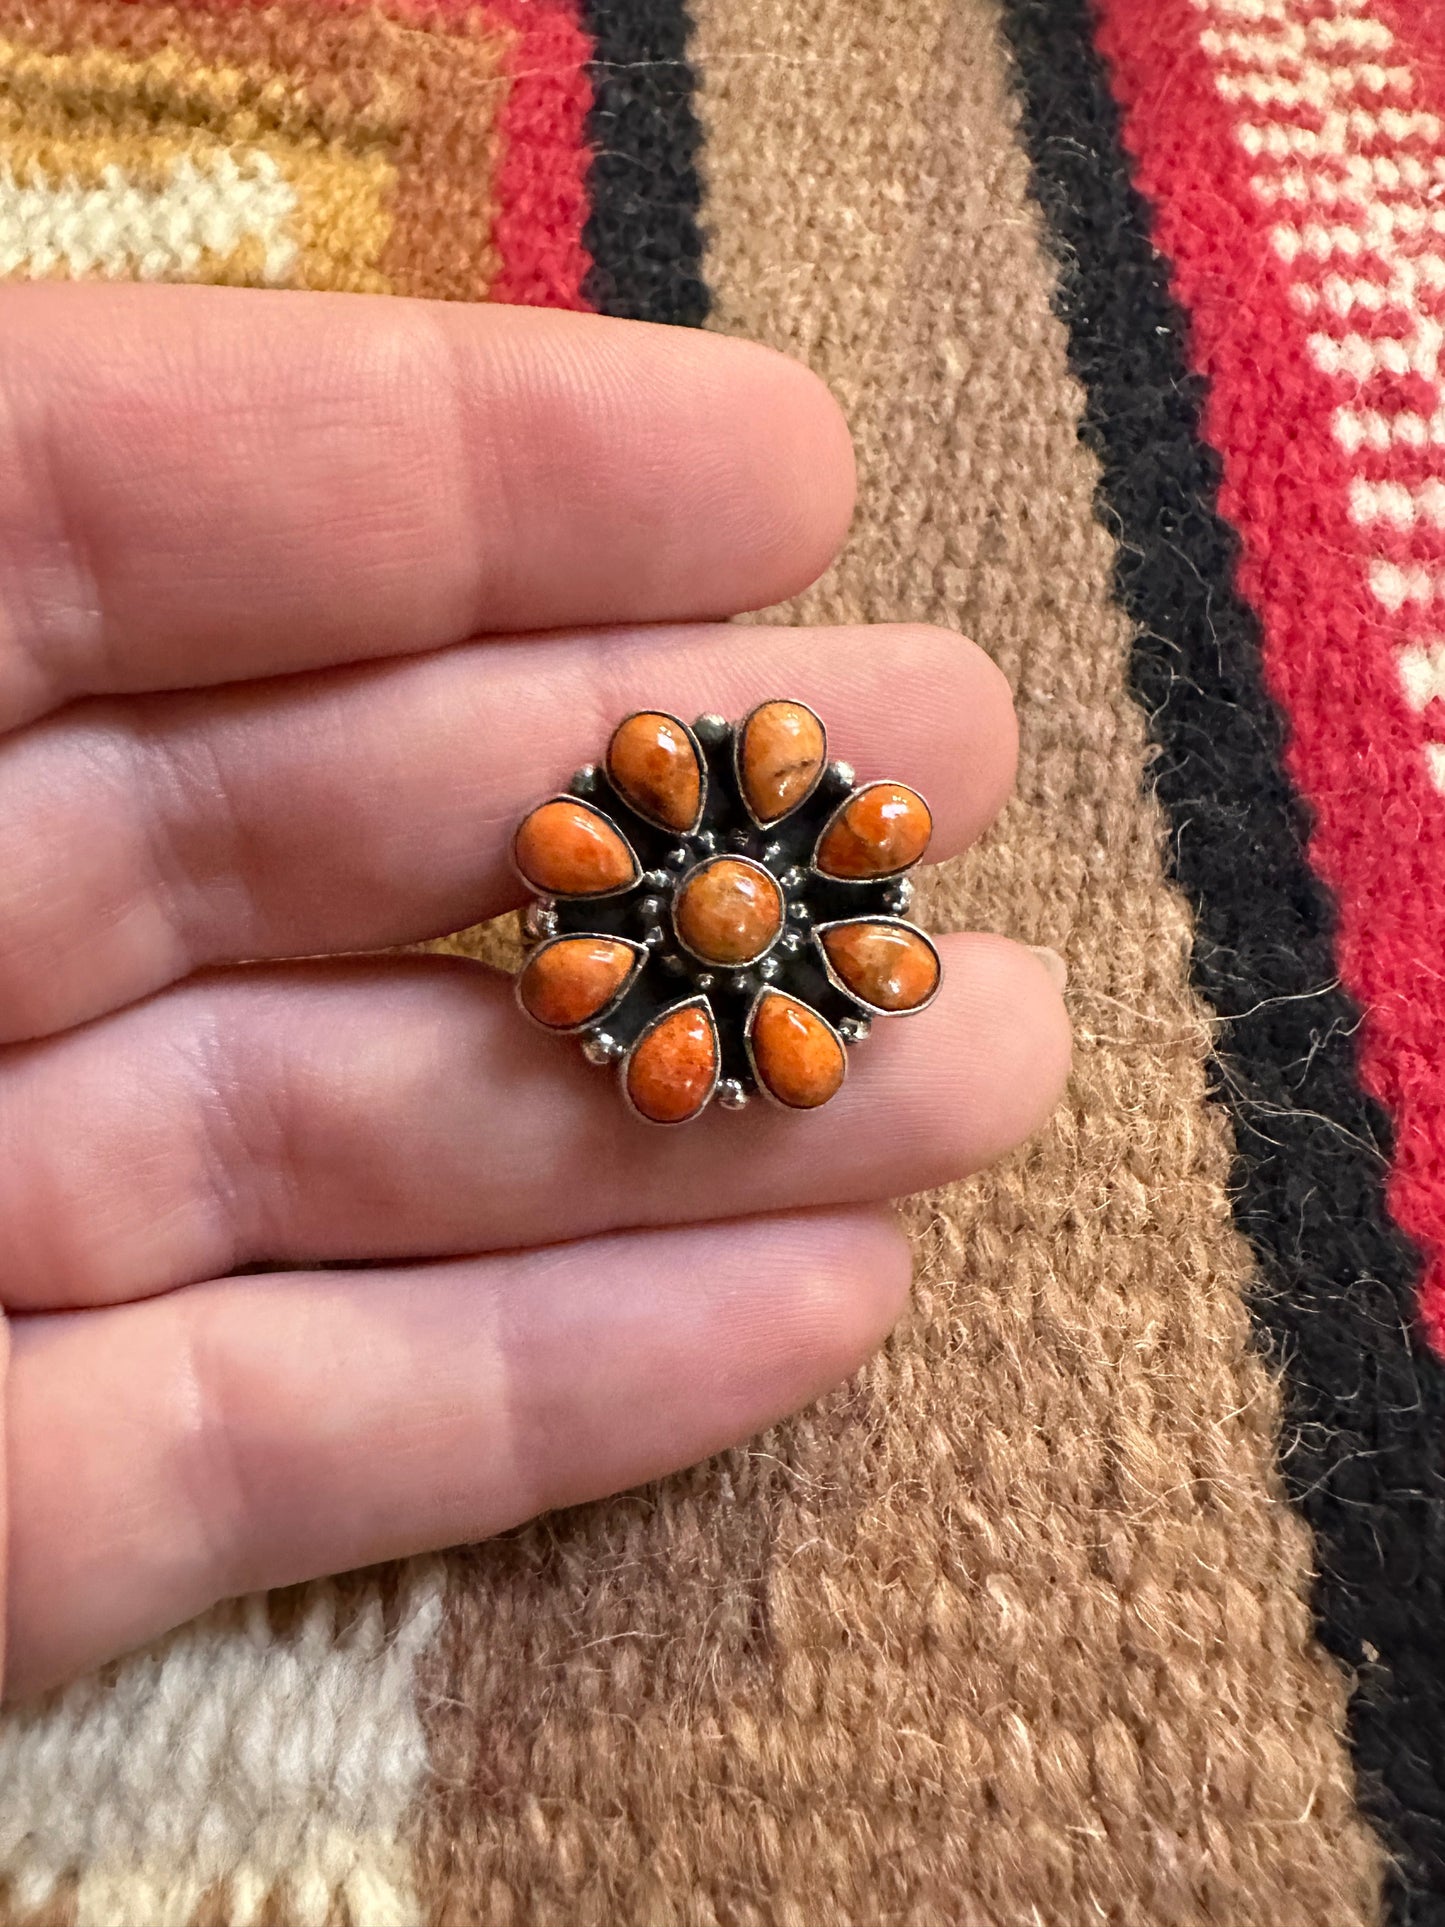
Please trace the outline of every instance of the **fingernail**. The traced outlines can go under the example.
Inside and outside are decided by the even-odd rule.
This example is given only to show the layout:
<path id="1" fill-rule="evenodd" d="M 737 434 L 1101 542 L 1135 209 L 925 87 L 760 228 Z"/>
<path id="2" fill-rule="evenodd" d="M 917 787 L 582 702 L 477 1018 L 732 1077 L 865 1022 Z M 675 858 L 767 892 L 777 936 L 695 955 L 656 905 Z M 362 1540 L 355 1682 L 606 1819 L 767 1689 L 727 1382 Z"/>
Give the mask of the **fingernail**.
<path id="1" fill-rule="evenodd" d="M 1068 982 L 1068 970 L 1064 958 L 1054 949 L 1044 946 L 1030 946 L 1031 951 L 1041 962 L 1059 992 L 1063 994 Z"/>

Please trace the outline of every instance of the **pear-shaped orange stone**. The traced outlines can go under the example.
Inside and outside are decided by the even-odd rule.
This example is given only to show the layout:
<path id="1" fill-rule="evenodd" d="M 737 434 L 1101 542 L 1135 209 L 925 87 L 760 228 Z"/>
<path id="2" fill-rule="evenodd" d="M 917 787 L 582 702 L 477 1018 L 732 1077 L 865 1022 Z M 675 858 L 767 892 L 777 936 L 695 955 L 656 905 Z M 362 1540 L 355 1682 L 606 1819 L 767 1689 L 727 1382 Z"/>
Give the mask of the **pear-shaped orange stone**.
<path id="1" fill-rule="evenodd" d="M 759 823 L 770 824 L 791 812 L 811 793 L 821 775 L 826 755 L 826 736 L 820 719 L 805 705 L 795 701 L 778 700 L 762 704 L 746 721 L 738 751 L 738 772 L 748 806 Z"/>
<path id="2" fill-rule="evenodd" d="M 702 864 L 685 880 L 674 904 L 674 922 L 680 939 L 695 956 L 730 968 L 745 965 L 764 955 L 783 929 L 784 901 L 777 879 L 759 865 L 729 857 L 717 857 Z"/>
<path id="3" fill-rule="evenodd" d="M 923 799 L 912 788 L 889 782 L 877 782 L 854 793 L 820 837 L 815 860 L 824 875 L 851 880 L 887 877 L 908 868 L 922 857 L 932 834 L 932 817 Z"/>
<path id="4" fill-rule="evenodd" d="M 519 826 L 514 843 L 515 863 L 526 881 L 539 891 L 557 896 L 600 896 L 622 890 L 638 879 L 639 870 L 631 849 L 614 825 L 603 815 L 580 800 L 559 797 L 534 808 Z"/>
<path id="5" fill-rule="evenodd" d="M 612 1002 L 638 964 L 638 952 L 626 942 L 600 935 L 581 935 L 558 938 L 536 949 L 523 966 L 517 989 L 524 1008 L 536 1021 L 552 1029 L 571 1029 L 587 1023 Z"/>
<path id="6" fill-rule="evenodd" d="M 607 756 L 608 775 L 621 794 L 648 820 L 680 833 L 688 832 L 697 821 L 702 801 L 702 772 L 691 738 L 675 717 L 649 711 L 628 717 L 613 734 Z"/>
<path id="7" fill-rule="evenodd" d="M 681 1123 L 697 1115 L 711 1096 L 718 1069 L 717 1042 L 709 1011 L 702 1004 L 667 1011 L 638 1039 L 628 1062 L 626 1077 L 627 1092 L 641 1116 L 658 1123 Z"/>
<path id="8" fill-rule="evenodd" d="M 758 1078 L 772 1096 L 791 1109 L 812 1109 L 824 1104 L 836 1094 L 844 1079 L 846 1066 L 843 1047 L 835 1034 L 817 1013 L 781 992 L 766 992 L 753 1013 L 750 1036 L 753 1062 Z"/>
<path id="9" fill-rule="evenodd" d="M 921 934 L 903 925 L 862 920 L 841 924 L 822 932 L 821 940 L 834 971 L 845 986 L 867 1004 L 886 1012 L 908 1012 L 927 1002 L 938 986 L 940 972 L 937 954 Z"/>

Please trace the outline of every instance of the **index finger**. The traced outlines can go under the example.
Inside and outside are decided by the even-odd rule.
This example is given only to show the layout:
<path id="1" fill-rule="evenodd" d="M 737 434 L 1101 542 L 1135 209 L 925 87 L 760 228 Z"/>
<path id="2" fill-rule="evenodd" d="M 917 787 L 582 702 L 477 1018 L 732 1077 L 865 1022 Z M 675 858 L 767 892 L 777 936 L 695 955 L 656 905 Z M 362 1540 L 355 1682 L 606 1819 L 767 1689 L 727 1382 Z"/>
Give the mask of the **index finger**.
<path id="1" fill-rule="evenodd" d="M 803 368 L 751 343 L 593 316 L 337 295 L 184 288 L 35 284 L 0 297 L 0 730 L 76 696 L 215 683 L 429 649 L 482 633 L 589 623 L 725 616 L 780 600 L 813 580 L 840 545 L 852 507 L 853 469 L 846 428 L 826 389 Z"/>

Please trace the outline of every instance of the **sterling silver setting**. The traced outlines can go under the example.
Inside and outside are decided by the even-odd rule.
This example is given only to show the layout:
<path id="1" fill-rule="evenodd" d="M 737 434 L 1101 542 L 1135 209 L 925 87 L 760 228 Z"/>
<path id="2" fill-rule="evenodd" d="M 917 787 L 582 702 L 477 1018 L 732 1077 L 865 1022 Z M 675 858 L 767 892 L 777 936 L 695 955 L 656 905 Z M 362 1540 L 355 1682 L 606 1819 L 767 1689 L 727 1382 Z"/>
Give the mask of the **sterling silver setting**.
<path id="1" fill-rule="evenodd" d="M 543 799 L 517 826 L 514 865 L 533 897 L 521 921 L 528 952 L 515 984 L 521 1010 L 545 1029 L 578 1039 L 589 1063 L 615 1067 L 625 1107 L 633 1117 L 669 1128 L 717 1109 L 744 1110 L 755 1095 L 787 1111 L 815 1109 L 843 1088 L 850 1051 L 867 1039 L 876 1017 L 919 1014 L 938 997 L 942 969 L 935 944 L 905 916 L 914 893 L 906 874 L 922 856 L 932 818 L 918 792 L 884 777 L 858 779 L 851 765 L 829 757 L 827 731 L 814 710 L 792 698 L 757 703 L 736 725 L 710 712 L 688 724 L 664 709 L 635 710 L 621 720 L 601 760 L 577 769 L 568 788 Z M 701 878 L 709 892 L 690 901 L 689 940 L 679 927 L 679 905 Z M 772 893 L 745 888 L 746 873 L 766 878 Z M 847 818 L 845 830 L 820 862 L 830 831 Z M 847 813 L 876 789 L 881 798 Z"/>

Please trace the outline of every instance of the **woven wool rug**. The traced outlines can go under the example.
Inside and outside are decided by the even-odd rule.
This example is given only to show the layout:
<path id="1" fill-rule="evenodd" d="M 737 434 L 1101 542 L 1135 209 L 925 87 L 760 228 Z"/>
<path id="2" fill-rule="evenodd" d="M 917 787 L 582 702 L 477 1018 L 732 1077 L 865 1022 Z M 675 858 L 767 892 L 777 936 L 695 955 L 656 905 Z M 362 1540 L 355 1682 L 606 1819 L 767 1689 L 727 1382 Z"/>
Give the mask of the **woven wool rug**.
<path id="1" fill-rule="evenodd" d="M 974 634 L 1013 680 L 1025 744 L 1018 797 L 984 846 L 931 881 L 933 921 L 998 928 L 1066 954 L 1078 1037 L 1076 1077 L 1051 1131 L 986 1179 L 909 1205 L 919 1269 L 912 1315 L 856 1382 L 772 1434 L 685 1475 L 467 1551 L 222 1610 L 0 1725 L 0 1919 L 9 1927 L 1083 1927 L 1338 1927 L 1445 1922 L 1445 382 L 1445 10 L 1437 0 L 703 0 L 185 0 L 0 0 L 0 273 L 202 280 L 564 305 L 753 334 L 809 361 L 835 388 L 855 427 L 864 487 L 852 545 L 795 613 L 815 622 L 924 617 Z"/>

